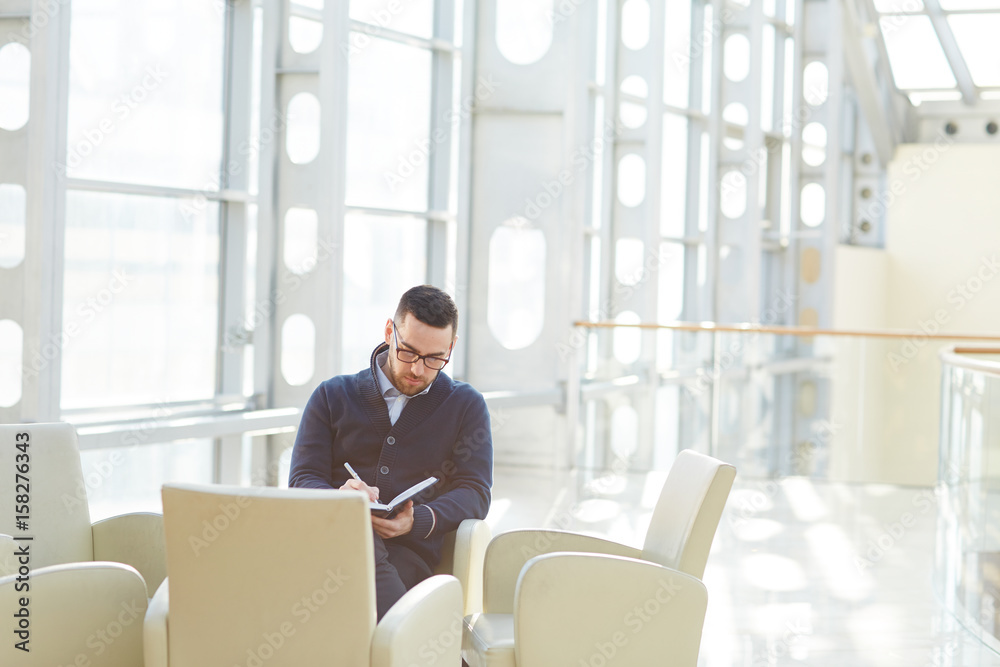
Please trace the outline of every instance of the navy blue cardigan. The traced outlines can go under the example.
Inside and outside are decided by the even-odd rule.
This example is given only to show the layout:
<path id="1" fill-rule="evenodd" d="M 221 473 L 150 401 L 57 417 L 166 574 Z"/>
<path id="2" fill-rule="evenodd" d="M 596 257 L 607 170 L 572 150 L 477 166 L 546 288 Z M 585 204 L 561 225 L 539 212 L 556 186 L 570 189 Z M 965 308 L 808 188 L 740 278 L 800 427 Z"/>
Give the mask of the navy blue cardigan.
<path id="1" fill-rule="evenodd" d="M 440 560 L 442 537 L 468 518 L 484 519 L 490 506 L 493 458 L 489 415 L 483 396 L 467 383 L 455 381 L 440 372 L 427 393 L 410 399 L 394 425 L 390 423 L 387 406 L 379 390 L 375 372 L 375 358 L 389 347 L 383 343 L 372 354 L 370 368 L 353 375 L 335 376 L 319 385 L 306 404 L 293 449 L 289 480 L 289 487 L 337 489 L 351 477 L 343 464 L 348 461 L 367 484 L 378 487 L 381 502 L 387 502 L 402 491 L 432 475 L 441 480 L 414 500 L 414 523 L 410 534 L 391 539 L 415 551 L 432 569 Z M 435 524 L 428 508 L 433 508 Z"/>

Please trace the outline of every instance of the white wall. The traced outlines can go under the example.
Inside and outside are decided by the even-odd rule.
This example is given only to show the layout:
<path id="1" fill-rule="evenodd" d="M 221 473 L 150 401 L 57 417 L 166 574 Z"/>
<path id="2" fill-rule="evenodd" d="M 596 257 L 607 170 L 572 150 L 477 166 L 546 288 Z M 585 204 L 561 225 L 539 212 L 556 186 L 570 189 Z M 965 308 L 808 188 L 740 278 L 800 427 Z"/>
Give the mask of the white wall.
<path id="1" fill-rule="evenodd" d="M 836 328 L 938 329 L 943 332 L 1000 333 L 1000 200 L 1000 146 L 950 144 L 941 143 L 900 146 L 889 170 L 890 193 L 887 200 L 887 229 L 884 272 L 861 249 L 848 248 L 838 251 L 834 324 Z M 866 345 L 865 383 L 868 393 L 881 385 L 884 402 L 873 401 L 868 408 L 883 412 L 881 418 L 862 429 L 861 456 L 857 456 L 858 442 L 839 434 L 831 448 L 831 461 L 840 460 L 833 470 L 856 479 L 911 484 L 932 484 L 937 476 L 940 381 L 939 344 L 918 340 Z M 879 275 L 885 275 L 881 295 L 877 283 Z"/>

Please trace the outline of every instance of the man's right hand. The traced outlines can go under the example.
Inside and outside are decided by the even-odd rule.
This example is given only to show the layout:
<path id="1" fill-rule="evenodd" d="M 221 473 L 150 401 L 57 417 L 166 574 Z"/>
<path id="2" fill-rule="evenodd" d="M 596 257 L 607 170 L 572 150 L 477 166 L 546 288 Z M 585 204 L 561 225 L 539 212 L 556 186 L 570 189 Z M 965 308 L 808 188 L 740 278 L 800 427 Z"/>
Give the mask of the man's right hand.
<path id="1" fill-rule="evenodd" d="M 378 487 L 372 487 L 358 480 L 350 479 L 339 489 L 346 489 L 359 490 L 367 493 L 372 502 L 378 502 L 379 491 Z"/>

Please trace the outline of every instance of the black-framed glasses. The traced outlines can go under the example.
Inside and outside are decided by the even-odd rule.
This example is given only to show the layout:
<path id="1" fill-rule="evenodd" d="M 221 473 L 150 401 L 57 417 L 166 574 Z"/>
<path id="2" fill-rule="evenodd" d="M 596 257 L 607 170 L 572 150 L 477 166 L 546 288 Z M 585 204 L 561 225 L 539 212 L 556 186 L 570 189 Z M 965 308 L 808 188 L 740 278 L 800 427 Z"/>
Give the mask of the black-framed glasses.
<path id="1" fill-rule="evenodd" d="M 392 320 L 393 333 L 396 344 L 396 355 L 398 360 L 405 363 L 415 363 L 419 360 L 423 360 L 424 366 L 430 370 L 441 370 L 446 366 L 450 359 L 451 347 L 449 349 L 449 356 L 446 358 L 428 355 L 422 355 L 410 350 L 405 350 L 400 347 L 400 341 L 394 320 Z"/>

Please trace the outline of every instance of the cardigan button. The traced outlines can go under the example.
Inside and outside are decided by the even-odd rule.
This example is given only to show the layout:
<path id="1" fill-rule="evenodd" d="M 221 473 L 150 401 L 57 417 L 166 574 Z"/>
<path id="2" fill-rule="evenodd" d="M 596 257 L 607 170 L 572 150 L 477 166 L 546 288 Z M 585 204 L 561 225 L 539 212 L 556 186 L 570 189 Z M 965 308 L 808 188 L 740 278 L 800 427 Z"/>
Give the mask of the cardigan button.
<path id="1" fill-rule="evenodd" d="M 388 436 L 386 439 L 386 443 L 389 445 L 393 445 L 395 444 L 395 440 L 394 436 Z"/>
<path id="2" fill-rule="evenodd" d="M 382 466 L 380 469 L 380 473 L 386 476 L 389 472 L 389 468 L 386 466 Z"/>

